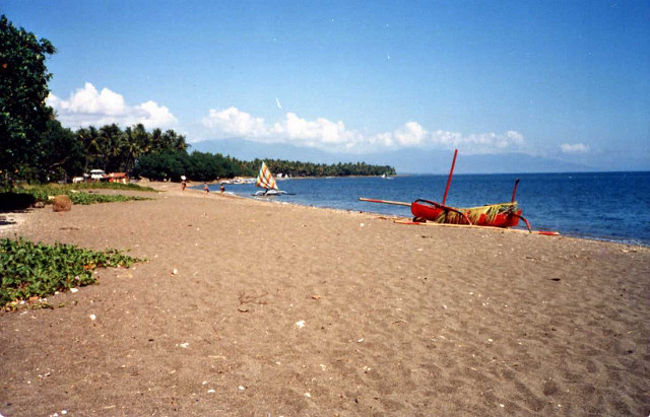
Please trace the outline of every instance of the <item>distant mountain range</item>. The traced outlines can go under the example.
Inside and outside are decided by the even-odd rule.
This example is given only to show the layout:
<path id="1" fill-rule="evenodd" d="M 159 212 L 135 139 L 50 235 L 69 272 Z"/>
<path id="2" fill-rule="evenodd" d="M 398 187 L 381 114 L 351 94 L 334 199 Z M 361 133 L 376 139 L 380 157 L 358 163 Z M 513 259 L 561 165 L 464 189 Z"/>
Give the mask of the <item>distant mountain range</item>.
<path id="1" fill-rule="evenodd" d="M 452 151 L 436 150 L 406 149 L 394 151 L 357 155 L 338 153 L 332 153 L 312 148 L 306 148 L 283 144 L 267 144 L 239 139 L 224 139 L 192 143 L 192 150 L 229 155 L 241 160 L 266 159 L 278 159 L 319 163 L 355 162 L 360 161 L 372 164 L 394 166 L 398 174 L 421 173 L 443 174 L 449 171 L 453 155 Z M 521 153 L 466 155 L 459 154 L 455 169 L 456 173 L 496 174 L 501 173 L 538 173 L 596 171 L 593 167 L 547 158 L 537 157 Z"/>
<path id="2" fill-rule="evenodd" d="M 463 155 L 459 153 L 455 168 L 455 173 L 480 174 L 527 173 L 574 172 L 594 171 L 593 167 L 547 158 L 538 157 L 520 153 L 489 154 L 477 155 Z M 396 167 L 398 172 L 413 173 L 432 173 L 437 174 L 448 173 L 453 157 L 453 153 L 449 151 L 422 151 L 416 152 L 412 151 L 406 152 L 402 150 L 394 152 L 390 157 L 400 161 L 400 168 Z"/>

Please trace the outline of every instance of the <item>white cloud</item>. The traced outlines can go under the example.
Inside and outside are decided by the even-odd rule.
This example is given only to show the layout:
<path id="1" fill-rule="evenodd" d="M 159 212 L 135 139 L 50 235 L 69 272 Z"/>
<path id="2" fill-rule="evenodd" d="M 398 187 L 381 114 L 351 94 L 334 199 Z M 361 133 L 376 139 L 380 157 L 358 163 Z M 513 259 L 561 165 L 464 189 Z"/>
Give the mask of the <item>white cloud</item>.
<path id="1" fill-rule="evenodd" d="M 300 117 L 295 113 L 287 112 L 283 120 L 271 124 L 262 118 L 255 117 L 234 107 L 223 110 L 210 109 L 207 116 L 203 118 L 202 123 L 210 132 L 210 136 L 219 138 L 234 137 L 263 142 L 289 143 L 300 146 L 308 146 L 333 151 L 356 153 L 404 148 L 437 148 L 446 149 L 461 148 L 467 154 L 508 152 L 519 149 L 524 143 L 523 134 L 511 130 L 501 134 L 491 132 L 466 135 L 460 133 L 441 130 L 428 132 L 422 125 L 415 121 L 410 121 L 391 131 L 368 135 L 356 130 L 347 128 L 343 121 L 332 121 L 321 117 L 311 121 Z"/>
<path id="2" fill-rule="evenodd" d="M 401 127 L 396 130 L 393 134 L 394 139 L 399 145 L 406 146 L 415 146 L 423 144 L 426 140 L 427 136 L 427 132 L 419 123 L 412 121 L 406 123 Z"/>
<path id="3" fill-rule="evenodd" d="M 273 131 L 274 133 L 287 136 L 290 141 L 302 141 L 311 146 L 340 145 L 344 145 L 348 143 L 354 143 L 360 139 L 359 135 L 355 132 L 347 129 L 342 121 L 334 122 L 324 118 L 318 118 L 314 121 L 309 121 L 299 117 L 294 113 L 290 112 L 286 114 L 286 120 L 275 124 Z"/>
<path id="4" fill-rule="evenodd" d="M 562 152 L 565 153 L 585 153 L 589 152 L 589 146 L 582 143 L 578 143 L 576 144 L 561 144 L 560 147 Z"/>
<path id="5" fill-rule="evenodd" d="M 100 126 L 113 123 L 125 126 L 140 123 L 149 128 L 162 127 L 169 127 L 176 124 L 177 120 L 167 107 L 160 105 L 153 101 L 149 101 L 133 106 L 127 105 L 122 95 L 104 87 L 99 93 L 93 84 L 86 82 L 83 87 L 71 94 L 68 100 L 61 99 L 53 94 L 48 95 L 47 104 L 57 112 L 59 120 L 66 126 L 74 128 L 91 125 Z"/>
<path id="6" fill-rule="evenodd" d="M 224 110 L 220 111 L 213 109 L 209 109 L 209 115 L 202 120 L 203 125 L 214 131 L 221 132 L 227 135 L 233 135 L 251 138 L 263 138 L 268 136 L 270 132 L 263 118 L 254 118 L 248 113 L 241 111 L 234 107 L 230 107 Z"/>
<path id="7" fill-rule="evenodd" d="M 154 128 L 159 127 L 167 127 L 175 125 L 177 121 L 176 117 L 172 114 L 166 106 L 162 106 L 153 101 L 150 100 L 135 107 L 145 113 L 138 120 L 139 123 L 143 123 L 145 126 Z"/>

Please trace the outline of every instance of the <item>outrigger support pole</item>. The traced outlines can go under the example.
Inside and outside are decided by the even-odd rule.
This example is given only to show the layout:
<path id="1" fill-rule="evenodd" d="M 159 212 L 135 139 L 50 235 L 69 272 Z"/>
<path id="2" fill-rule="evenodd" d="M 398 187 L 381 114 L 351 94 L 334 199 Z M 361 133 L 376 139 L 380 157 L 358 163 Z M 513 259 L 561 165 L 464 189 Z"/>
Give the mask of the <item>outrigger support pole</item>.
<path id="1" fill-rule="evenodd" d="M 376 203 L 389 204 L 394 205 L 407 206 L 411 207 L 411 203 L 405 202 L 393 201 L 376 199 L 372 199 L 360 197 L 359 200 L 362 201 Z"/>
<path id="2" fill-rule="evenodd" d="M 526 225 L 527 228 L 529 233 L 531 233 L 533 232 L 530 225 L 529 221 L 524 217 L 519 214 L 513 213 L 512 214 L 517 217 L 518 217 L 523 220 Z"/>
<path id="3" fill-rule="evenodd" d="M 443 207 L 446 203 L 446 200 L 450 186 L 452 177 L 458 152 L 458 151 L 459 150 L 455 149 L 454 155 L 449 175 L 446 186 L 445 192 L 442 201 L 442 203 Z"/>
<path id="4" fill-rule="evenodd" d="M 512 195 L 511 202 L 515 202 L 516 194 L 519 181 L 519 179 L 518 177 L 515 181 L 514 187 Z"/>

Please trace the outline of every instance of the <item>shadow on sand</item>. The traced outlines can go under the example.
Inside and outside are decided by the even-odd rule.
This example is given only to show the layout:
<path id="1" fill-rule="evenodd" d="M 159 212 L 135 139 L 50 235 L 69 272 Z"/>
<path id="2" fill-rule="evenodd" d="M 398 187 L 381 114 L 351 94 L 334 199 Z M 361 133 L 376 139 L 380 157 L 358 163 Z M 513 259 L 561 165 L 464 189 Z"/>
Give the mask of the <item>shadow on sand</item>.
<path id="1" fill-rule="evenodd" d="M 9 192 L 0 193 L 0 226 L 16 224 L 16 222 L 6 215 L 8 213 L 26 213 L 36 202 L 34 196 L 28 194 Z"/>

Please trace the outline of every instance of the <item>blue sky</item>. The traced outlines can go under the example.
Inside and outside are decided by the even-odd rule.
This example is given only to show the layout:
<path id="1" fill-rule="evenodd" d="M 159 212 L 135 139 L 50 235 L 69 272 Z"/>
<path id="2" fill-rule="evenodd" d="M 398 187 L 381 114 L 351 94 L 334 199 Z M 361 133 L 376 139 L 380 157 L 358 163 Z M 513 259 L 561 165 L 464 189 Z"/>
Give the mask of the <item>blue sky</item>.
<path id="1" fill-rule="evenodd" d="M 50 102 L 65 125 L 72 127 L 116 122 L 124 126 L 142 121 L 148 127 L 172 128 L 187 135 L 190 142 L 237 138 L 254 147 L 256 143 L 286 145 L 299 160 L 300 149 L 321 151 L 372 162 L 373 155 L 459 150 L 465 154 L 503 154 L 515 152 L 580 164 L 599 170 L 650 170 L 650 3 L 646 1 L 546 1 L 306 2 L 24 1 L 5 0 L 0 9 L 13 23 L 50 40 L 59 51 L 47 61 L 52 74 Z"/>

